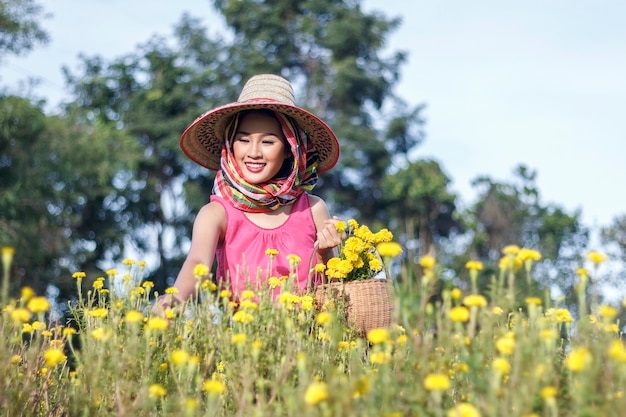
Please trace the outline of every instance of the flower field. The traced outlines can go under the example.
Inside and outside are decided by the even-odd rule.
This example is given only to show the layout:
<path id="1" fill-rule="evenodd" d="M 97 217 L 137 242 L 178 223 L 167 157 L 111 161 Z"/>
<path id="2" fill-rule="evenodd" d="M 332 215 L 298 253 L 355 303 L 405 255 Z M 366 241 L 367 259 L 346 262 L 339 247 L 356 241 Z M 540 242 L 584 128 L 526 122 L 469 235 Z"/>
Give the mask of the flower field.
<path id="1" fill-rule="evenodd" d="M 378 416 L 489 417 L 623 416 L 625 412 L 626 351 L 616 318 L 623 306 L 602 305 L 587 299 L 588 283 L 594 270 L 579 269 L 577 312 L 549 297 L 519 299 L 514 287 L 541 257 L 536 252 L 508 246 L 488 294 L 477 293 L 471 283 L 482 270 L 481 262 L 468 262 L 468 285 L 443 291 L 439 298 L 431 298 L 440 271 L 434 257 L 421 258 L 421 277 L 399 277 L 389 281 L 394 307 L 394 325 L 371 330 L 362 338 L 344 319 L 342 300 L 317 306 L 311 294 L 295 294 L 288 279 L 272 281 L 282 289 L 276 300 L 266 291 L 246 291 L 235 305 L 230 294 L 219 290 L 207 277 L 207 267 L 196 268 L 198 301 L 163 312 L 164 317 L 151 314 L 151 284 L 142 280 L 143 263 L 125 260 L 120 270 L 108 270 L 102 278 L 75 273 L 78 300 L 72 304 L 68 321 L 49 322 L 49 301 L 24 287 L 20 299 L 4 300 L 0 323 L 0 416 Z M 589 257 L 596 267 L 603 259 Z"/>

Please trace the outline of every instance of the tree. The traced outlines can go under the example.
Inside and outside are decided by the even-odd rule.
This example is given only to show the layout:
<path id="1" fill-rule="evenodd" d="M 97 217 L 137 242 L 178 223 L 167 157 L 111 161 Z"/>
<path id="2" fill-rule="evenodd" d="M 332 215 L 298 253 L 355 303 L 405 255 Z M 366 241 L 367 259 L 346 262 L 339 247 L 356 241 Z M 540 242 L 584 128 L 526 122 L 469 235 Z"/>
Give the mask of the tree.
<path id="1" fill-rule="evenodd" d="M 29 52 L 38 44 L 46 44 L 49 39 L 47 32 L 42 29 L 38 20 L 46 16 L 41 15 L 44 9 L 33 0 L 2 0 L 0 3 L 0 62 L 6 54 L 24 55 Z"/>

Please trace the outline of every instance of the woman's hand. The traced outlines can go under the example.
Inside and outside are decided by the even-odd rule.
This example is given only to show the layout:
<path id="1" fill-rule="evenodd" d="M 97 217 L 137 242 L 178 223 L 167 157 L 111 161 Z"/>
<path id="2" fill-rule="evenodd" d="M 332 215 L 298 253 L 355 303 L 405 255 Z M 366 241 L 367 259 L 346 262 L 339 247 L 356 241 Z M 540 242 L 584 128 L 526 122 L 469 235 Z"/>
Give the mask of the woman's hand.
<path id="1" fill-rule="evenodd" d="M 151 314 L 164 318 L 165 318 L 165 311 L 168 309 L 172 309 L 182 302 L 173 294 L 165 294 L 158 297 L 155 301 L 151 309 Z"/>
<path id="2" fill-rule="evenodd" d="M 318 248 L 318 252 L 327 251 L 336 247 L 339 246 L 344 236 L 340 235 L 335 226 L 341 219 L 335 216 L 332 217 L 332 218 L 325 220 L 323 228 L 317 232 L 317 236 L 316 245 Z"/>

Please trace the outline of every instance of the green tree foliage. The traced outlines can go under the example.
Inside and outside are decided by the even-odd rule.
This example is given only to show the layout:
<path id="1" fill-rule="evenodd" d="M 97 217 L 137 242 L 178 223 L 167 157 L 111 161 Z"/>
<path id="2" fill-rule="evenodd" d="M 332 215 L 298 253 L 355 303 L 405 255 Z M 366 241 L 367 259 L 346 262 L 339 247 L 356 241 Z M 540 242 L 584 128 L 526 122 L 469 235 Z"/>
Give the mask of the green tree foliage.
<path id="1" fill-rule="evenodd" d="M 136 155 L 134 143 L 123 132 L 111 126 L 97 123 L 84 124 L 72 114 L 61 117 L 47 117 L 40 108 L 23 98 L 8 96 L 0 99 L 0 244 L 16 247 L 16 270 L 13 275 L 19 284 L 32 286 L 38 293 L 43 293 L 52 281 L 66 297 L 70 290 L 68 286 L 71 273 L 83 265 L 95 267 L 95 262 L 122 245 L 124 237 L 121 231 L 126 220 L 122 209 L 126 203 L 127 178 Z"/>
<path id="2" fill-rule="evenodd" d="M 570 296 L 573 285 L 576 281 L 575 271 L 581 264 L 581 255 L 588 242 L 588 230 L 582 225 L 579 212 L 570 214 L 556 204 L 546 204 L 541 201 L 539 191 L 536 184 L 536 172 L 529 170 L 525 165 L 519 165 L 515 171 L 514 182 L 498 182 L 486 177 L 477 178 L 472 184 L 478 189 L 478 197 L 474 206 L 467 214 L 465 220 L 468 229 L 472 231 L 469 245 L 457 259 L 457 270 L 462 277 L 463 266 L 469 258 L 480 260 L 491 267 L 482 274 L 482 288 L 486 287 L 490 281 L 492 274 L 497 274 L 497 266 L 504 247 L 510 245 L 516 245 L 537 250 L 542 254 L 542 261 L 533 274 L 539 285 L 545 287 L 557 287 Z M 532 287 L 521 290 L 532 292 Z"/>
<path id="3" fill-rule="evenodd" d="M 7 54 L 23 55 L 29 52 L 38 44 L 46 44 L 49 39 L 47 32 L 43 30 L 40 24 L 40 20 L 43 16 L 43 8 L 33 0 L 0 0 L 0 62 Z"/>

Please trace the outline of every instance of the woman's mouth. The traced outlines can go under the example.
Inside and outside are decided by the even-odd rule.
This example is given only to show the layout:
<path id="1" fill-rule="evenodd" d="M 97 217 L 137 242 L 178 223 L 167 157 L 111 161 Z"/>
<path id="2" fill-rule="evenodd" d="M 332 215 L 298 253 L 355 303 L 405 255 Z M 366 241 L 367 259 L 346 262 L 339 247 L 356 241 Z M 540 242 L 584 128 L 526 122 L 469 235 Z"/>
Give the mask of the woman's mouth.
<path id="1" fill-rule="evenodd" d="M 265 164 L 263 163 L 254 163 L 248 162 L 245 164 L 247 169 L 251 172 L 258 172 L 262 171 L 265 166 Z"/>

